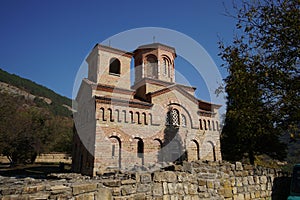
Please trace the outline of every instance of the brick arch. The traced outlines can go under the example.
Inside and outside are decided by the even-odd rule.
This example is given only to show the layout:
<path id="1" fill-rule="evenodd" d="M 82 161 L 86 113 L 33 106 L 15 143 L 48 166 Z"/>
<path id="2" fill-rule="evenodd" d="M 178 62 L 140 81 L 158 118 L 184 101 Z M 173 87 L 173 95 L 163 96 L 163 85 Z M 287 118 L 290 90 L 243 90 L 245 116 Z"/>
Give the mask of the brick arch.
<path id="1" fill-rule="evenodd" d="M 177 103 L 176 103 L 172 102 L 174 103 L 170 103 L 165 107 L 169 108 L 168 107 L 176 108 L 177 105 L 181 110 L 185 111 L 184 115 L 186 118 L 186 126 L 187 128 L 189 124 L 190 127 L 193 127 L 193 121 L 189 111 L 186 107 L 181 104 Z M 184 114 L 180 111 L 179 109 L 179 113 L 182 114 Z"/>
<path id="2" fill-rule="evenodd" d="M 137 158 L 136 160 L 138 165 L 144 165 L 144 145 L 145 147 L 143 139 L 139 137 L 134 137 L 134 139 L 137 143 L 136 144 L 136 148 Z"/>
<path id="3" fill-rule="evenodd" d="M 145 56 L 145 58 L 146 76 L 152 78 L 158 78 L 158 61 L 157 57 L 153 54 L 149 54 Z"/>
<path id="4" fill-rule="evenodd" d="M 120 112 L 119 109 L 115 109 L 116 118 L 117 122 L 121 122 Z"/>
<path id="5" fill-rule="evenodd" d="M 110 164 L 116 167 L 121 168 L 122 166 L 122 142 L 120 137 L 113 135 L 109 137 L 109 139 L 111 143 L 111 154 L 109 156 L 111 155 L 112 159 L 107 159 L 110 160 L 111 160 L 111 162 Z"/>
<path id="6" fill-rule="evenodd" d="M 105 110 L 102 106 L 100 109 L 100 116 L 102 121 L 106 121 L 105 112 Z"/>
<path id="7" fill-rule="evenodd" d="M 143 118 L 142 122 L 144 125 L 148 125 L 147 119 L 147 115 L 144 111 L 142 114 Z"/>
<path id="8" fill-rule="evenodd" d="M 209 155 L 208 160 L 216 161 L 216 155 L 215 144 L 211 141 L 206 142 L 210 145 L 211 145 L 210 157 Z"/>
<path id="9" fill-rule="evenodd" d="M 108 113 L 109 121 L 112 122 L 114 121 L 113 116 L 113 112 L 111 108 L 106 109 L 108 110 Z"/>
<path id="10" fill-rule="evenodd" d="M 188 149 L 188 161 L 200 160 L 200 147 L 199 143 L 196 139 L 192 139 L 189 144 Z"/>

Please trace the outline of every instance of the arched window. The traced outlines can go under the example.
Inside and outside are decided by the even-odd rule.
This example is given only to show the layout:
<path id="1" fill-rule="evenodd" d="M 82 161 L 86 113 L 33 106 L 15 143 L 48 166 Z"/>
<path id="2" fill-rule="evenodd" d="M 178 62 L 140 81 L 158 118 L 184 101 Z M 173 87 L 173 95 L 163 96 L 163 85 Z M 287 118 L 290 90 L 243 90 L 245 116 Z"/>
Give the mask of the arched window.
<path id="1" fill-rule="evenodd" d="M 207 127 L 206 120 L 203 120 L 204 125 L 204 129 L 207 130 Z"/>
<path id="2" fill-rule="evenodd" d="M 113 122 L 114 121 L 113 116 L 112 109 L 110 108 L 108 108 L 109 116 L 110 122 Z"/>
<path id="3" fill-rule="evenodd" d="M 101 115 L 102 121 L 106 121 L 104 108 L 102 106 L 100 109 L 101 113 L 100 111 Z"/>
<path id="4" fill-rule="evenodd" d="M 128 121 L 127 122 L 126 111 L 124 110 L 121 112 L 123 113 L 124 123 L 127 123 Z"/>
<path id="5" fill-rule="evenodd" d="M 215 128 L 215 124 L 213 120 L 212 121 L 213 131 L 217 130 Z"/>
<path id="6" fill-rule="evenodd" d="M 152 125 L 153 124 L 153 120 L 152 115 L 153 114 L 149 113 L 149 124 Z"/>
<path id="7" fill-rule="evenodd" d="M 142 113 L 144 121 L 144 125 L 145 125 L 149 124 L 147 122 L 146 113 Z"/>
<path id="8" fill-rule="evenodd" d="M 140 124 L 141 124 L 140 115 L 140 113 L 138 112 L 136 112 L 137 119 L 137 123 Z"/>
<path id="9" fill-rule="evenodd" d="M 163 74 L 166 76 L 170 75 L 169 74 L 169 70 L 170 62 L 168 58 L 164 57 L 163 60 L 163 64 L 162 62 L 163 68 L 162 67 L 163 71 Z"/>
<path id="10" fill-rule="evenodd" d="M 179 126 L 180 123 L 179 118 L 179 111 L 176 109 L 171 109 L 173 110 L 168 111 L 166 118 L 166 125 Z"/>
<path id="11" fill-rule="evenodd" d="M 208 122 L 208 130 L 211 130 L 211 124 L 209 119 Z"/>
<path id="12" fill-rule="evenodd" d="M 121 66 L 120 61 L 116 58 L 112 58 L 110 61 L 109 69 L 109 73 L 113 75 L 120 75 L 120 64 Z"/>
<path id="13" fill-rule="evenodd" d="M 146 67 L 147 77 L 154 78 L 158 78 L 158 70 L 157 66 L 158 67 L 157 63 L 158 63 L 156 56 L 155 56 L 151 54 L 147 56 L 147 63 Z"/>
<path id="14" fill-rule="evenodd" d="M 138 157 L 141 157 L 143 155 L 140 155 L 144 153 L 144 144 L 142 140 L 140 138 L 138 141 L 137 147 L 137 151 Z"/>
<path id="15" fill-rule="evenodd" d="M 117 121 L 117 122 L 121 122 L 120 115 L 120 113 L 118 109 L 115 110 Z"/>
<path id="16" fill-rule="evenodd" d="M 201 119 L 199 120 L 200 124 L 200 130 L 203 130 L 202 120 Z"/>
<path id="17" fill-rule="evenodd" d="M 182 127 L 186 127 L 186 118 L 182 113 L 181 115 L 181 125 Z"/>
<path id="18" fill-rule="evenodd" d="M 132 111 L 129 111 L 130 117 L 130 122 L 133 123 L 134 123 L 134 116 Z"/>

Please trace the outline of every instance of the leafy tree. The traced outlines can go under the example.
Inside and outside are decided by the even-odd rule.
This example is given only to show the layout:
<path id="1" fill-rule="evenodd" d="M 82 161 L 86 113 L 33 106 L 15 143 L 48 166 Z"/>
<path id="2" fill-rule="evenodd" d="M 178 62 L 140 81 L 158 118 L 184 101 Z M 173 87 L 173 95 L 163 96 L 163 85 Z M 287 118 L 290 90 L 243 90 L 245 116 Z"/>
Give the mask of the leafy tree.
<path id="1" fill-rule="evenodd" d="M 47 109 L 43 107 L 37 107 L 35 103 L 20 96 L 12 96 L 1 92 L 0 99 L 0 153 L 8 157 L 11 163 L 14 164 L 33 162 L 37 154 L 41 153 L 56 152 L 63 152 L 70 153 L 71 149 L 72 130 L 73 125 L 71 118 L 55 115 Z"/>
<path id="2" fill-rule="evenodd" d="M 251 163 L 254 164 L 254 156 L 257 154 L 267 154 L 274 158 L 283 159 L 285 155 L 285 147 L 279 139 L 281 135 L 285 132 L 296 135 L 299 134 L 300 104 L 299 53 L 300 41 L 299 43 L 300 33 L 300 1 L 296 0 L 275 0 L 269 1 L 266 0 L 262 1 L 244 1 L 240 7 L 234 6 L 236 13 L 230 16 L 237 18 L 236 28 L 238 33 L 231 45 L 225 45 L 220 41 L 221 58 L 226 62 L 222 65 L 228 69 L 229 75 L 225 80 L 226 84 L 225 89 L 227 93 L 227 110 L 225 122 L 221 137 L 223 157 L 230 160 L 236 160 L 240 159 L 247 154 Z"/>

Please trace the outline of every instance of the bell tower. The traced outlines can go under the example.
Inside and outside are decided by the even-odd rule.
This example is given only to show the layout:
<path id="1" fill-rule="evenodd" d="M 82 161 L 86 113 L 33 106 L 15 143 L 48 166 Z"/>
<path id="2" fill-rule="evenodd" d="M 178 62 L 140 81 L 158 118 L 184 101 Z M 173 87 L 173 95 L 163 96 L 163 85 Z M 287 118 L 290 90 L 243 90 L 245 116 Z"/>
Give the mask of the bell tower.
<path id="1" fill-rule="evenodd" d="M 138 47 L 134 52 L 135 66 L 135 84 L 139 82 L 145 78 L 164 81 L 174 83 L 175 81 L 174 59 L 176 58 L 175 48 L 163 44 L 157 43 L 150 44 L 144 45 Z"/>

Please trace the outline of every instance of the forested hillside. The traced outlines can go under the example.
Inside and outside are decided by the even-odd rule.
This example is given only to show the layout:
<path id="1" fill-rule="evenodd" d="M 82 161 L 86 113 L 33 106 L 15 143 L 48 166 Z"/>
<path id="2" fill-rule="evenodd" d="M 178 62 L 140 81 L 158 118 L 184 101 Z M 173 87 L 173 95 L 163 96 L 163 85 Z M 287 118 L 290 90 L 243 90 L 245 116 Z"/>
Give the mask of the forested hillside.
<path id="1" fill-rule="evenodd" d="M 51 90 L 28 79 L 21 78 L 21 77 L 14 74 L 11 74 L 1 69 L 0 70 L 0 82 L 3 82 L 21 89 L 35 96 L 47 98 L 52 100 L 51 104 L 43 104 L 46 103 L 39 98 L 35 99 L 36 103 L 40 105 L 41 106 L 48 107 L 54 114 L 66 116 L 70 116 L 71 114 L 70 110 L 63 106 L 61 105 L 66 105 L 70 107 L 72 103 L 71 99 L 68 98 L 60 95 Z"/>
<path id="2" fill-rule="evenodd" d="M 18 76 L 10 74 L 0 69 L 0 99 L 0 153 L 8 157 L 13 164 L 33 162 L 38 153 L 61 152 L 71 153 L 72 132 L 73 128 L 72 112 L 63 105 L 71 106 L 71 100 L 65 97 L 60 96 L 51 90 L 43 86 L 37 84 L 27 79 L 24 79 Z M 3 84 L 4 82 L 8 84 Z"/>

